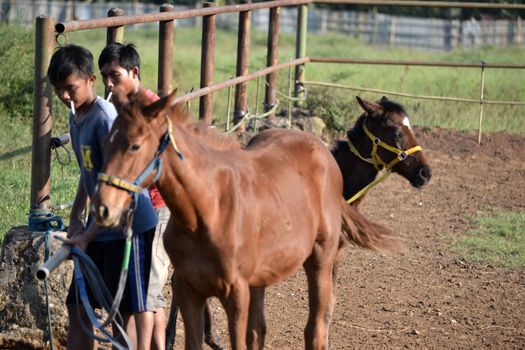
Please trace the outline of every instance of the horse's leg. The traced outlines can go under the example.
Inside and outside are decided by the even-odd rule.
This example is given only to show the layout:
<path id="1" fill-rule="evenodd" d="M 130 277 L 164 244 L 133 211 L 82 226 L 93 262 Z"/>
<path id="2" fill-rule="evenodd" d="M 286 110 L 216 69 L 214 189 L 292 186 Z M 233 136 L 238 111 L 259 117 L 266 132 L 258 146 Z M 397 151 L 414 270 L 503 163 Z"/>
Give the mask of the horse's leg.
<path id="1" fill-rule="evenodd" d="M 250 300 L 247 339 L 247 343 L 248 349 L 263 349 L 266 332 L 266 324 L 264 314 L 264 300 L 265 288 L 250 288 Z"/>
<path id="2" fill-rule="evenodd" d="M 212 315 L 210 311 L 210 306 L 208 301 L 205 306 L 204 321 L 204 336 L 205 342 L 211 349 L 216 350 L 223 350 L 222 346 L 220 344 L 220 340 L 216 339 L 214 339 L 213 328 L 212 330 L 213 322 Z"/>
<path id="3" fill-rule="evenodd" d="M 185 349 L 202 349 L 203 345 L 204 315 L 204 307 L 207 299 L 201 296 L 189 285 L 179 278 L 178 277 L 175 286 L 175 294 L 184 324 L 185 332 Z"/>
<path id="4" fill-rule="evenodd" d="M 242 349 L 246 349 L 247 346 L 246 341 L 246 337 L 250 299 L 249 288 L 247 281 L 238 277 L 234 284 L 230 288 L 230 293 L 220 299 L 227 314 L 231 346 L 232 350 Z"/>
<path id="5" fill-rule="evenodd" d="M 313 254 L 304 262 L 304 267 L 308 283 L 309 305 L 309 315 L 307 324 L 304 332 L 306 349 L 329 349 L 328 337 L 329 327 L 335 297 L 333 280 L 334 276 L 334 253 L 330 254 L 331 247 L 322 247 L 315 245 Z"/>
<path id="6" fill-rule="evenodd" d="M 172 297 L 169 317 L 166 329 L 166 350 L 172 350 L 174 346 L 175 342 L 176 334 L 176 329 L 177 317 L 178 309 L 177 300 L 175 296 L 175 290 L 176 276 L 174 272 L 171 279 L 172 293 Z"/>

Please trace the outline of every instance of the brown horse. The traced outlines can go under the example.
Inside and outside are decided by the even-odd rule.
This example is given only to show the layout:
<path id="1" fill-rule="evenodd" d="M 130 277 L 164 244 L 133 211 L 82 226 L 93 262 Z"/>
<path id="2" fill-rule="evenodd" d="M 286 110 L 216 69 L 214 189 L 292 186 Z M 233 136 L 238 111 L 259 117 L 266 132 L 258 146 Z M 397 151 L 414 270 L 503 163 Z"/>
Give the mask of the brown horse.
<path id="1" fill-rule="evenodd" d="M 265 288 L 286 278 L 302 265 L 307 275 L 310 311 L 305 331 L 305 341 L 307 349 L 326 349 L 328 345 L 328 328 L 334 300 L 335 264 L 339 249 L 348 242 L 371 249 L 382 250 L 396 249 L 385 228 L 370 222 L 345 202 L 341 195 L 343 189 L 341 173 L 328 148 L 312 134 L 282 129 L 271 129 L 257 134 L 244 149 L 235 139 L 224 137 L 202 123 L 195 123 L 180 106 L 172 106 L 175 97 L 173 93 L 151 105 L 144 106 L 143 101 L 135 100 L 124 106 L 114 124 L 105 151 L 104 173 L 99 174 L 99 187 L 93 202 L 96 221 L 103 226 L 117 226 L 130 204 L 133 192 L 149 186 L 158 177 L 157 185 L 172 214 L 164 237 L 166 249 L 177 272 L 177 282 L 174 289 L 184 322 L 186 348 L 199 350 L 202 346 L 204 305 L 207 298 L 213 296 L 219 299 L 226 311 L 232 349 L 263 348 L 266 329 L 263 310 Z"/>
<path id="2" fill-rule="evenodd" d="M 357 121 L 355 125 L 347 134 L 348 140 L 338 140 L 332 148 L 332 153 L 336 159 L 343 175 L 344 187 L 343 195 L 346 199 L 351 201 L 352 205 L 357 206 L 364 197 L 358 192 L 368 190 L 367 186 L 375 180 L 379 171 L 385 169 L 386 173 L 395 172 L 406 178 L 413 186 L 418 188 L 427 184 L 432 175 L 428 162 L 417 141 L 409 122 L 408 116 L 403 107 L 397 103 L 390 100 L 385 97 L 376 102 L 367 101 L 357 97 L 358 102 L 364 111 Z"/>

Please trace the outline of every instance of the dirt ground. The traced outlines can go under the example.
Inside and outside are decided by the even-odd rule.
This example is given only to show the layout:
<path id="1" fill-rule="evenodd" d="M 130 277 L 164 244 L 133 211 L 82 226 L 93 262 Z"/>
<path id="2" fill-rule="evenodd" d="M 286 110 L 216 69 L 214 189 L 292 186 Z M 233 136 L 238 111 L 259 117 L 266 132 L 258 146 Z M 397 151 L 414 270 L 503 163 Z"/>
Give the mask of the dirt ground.
<path id="1" fill-rule="evenodd" d="M 471 220 L 478 212 L 499 211 L 525 211 L 525 136 L 501 133 L 483 135 L 482 145 L 477 145 L 477 134 L 438 129 L 416 128 L 417 135 L 431 163 L 433 178 L 426 188 L 413 189 L 405 179 L 395 174 L 371 191 L 360 208 L 367 217 L 387 226 L 403 239 L 408 249 L 405 253 L 392 256 L 386 256 L 350 247 L 346 249 L 340 269 L 337 287 L 337 302 L 331 324 L 330 335 L 332 349 L 525 349 L 525 269 L 509 269 L 468 263 L 449 251 L 448 246 L 471 227 Z M 267 332 L 266 349 L 299 349 L 304 347 L 303 332 L 308 310 L 305 275 L 300 271 L 286 281 L 267 289 L 266 306 Z M 215 333 L 227 348 L 229 343 L 224 313 L 217 300 L 212 299 Z M 183 349 L 183 327 L 179 317 L 175 349 Z"/>

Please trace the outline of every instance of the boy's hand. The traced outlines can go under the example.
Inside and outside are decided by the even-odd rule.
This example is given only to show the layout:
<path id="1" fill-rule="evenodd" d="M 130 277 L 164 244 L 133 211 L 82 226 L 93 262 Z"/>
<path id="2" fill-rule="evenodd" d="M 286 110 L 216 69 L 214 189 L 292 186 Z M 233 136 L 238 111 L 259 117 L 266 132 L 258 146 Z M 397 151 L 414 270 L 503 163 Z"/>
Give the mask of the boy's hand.
<path id="1" fill-rule="evenodd" d="M 87 239 L 86 235 L 84 235 L 82 231 L 78 232 L 77 232 L 67 239 L 64 243 L 74 246 L 83 251 L 86 251 L 87 247 L 89 243 Z"/>
<path id="2" fill-rule="evenodd" d="M 78 224 L 71 223 L 67 230 L 67 238 L 71 238 L 79 234 L 82 234 L 83 230 L 83 226 L 81 223 L 80 225 Z"/>

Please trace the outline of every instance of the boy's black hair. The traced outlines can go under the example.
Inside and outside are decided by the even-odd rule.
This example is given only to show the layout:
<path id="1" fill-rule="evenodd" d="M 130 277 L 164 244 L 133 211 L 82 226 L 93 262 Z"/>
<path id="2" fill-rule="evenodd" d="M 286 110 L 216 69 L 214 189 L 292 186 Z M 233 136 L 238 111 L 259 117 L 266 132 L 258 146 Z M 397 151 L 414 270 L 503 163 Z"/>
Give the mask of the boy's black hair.
<path id="1" fill-rule="evenodd" d="M 111 43 L 103 49 L 98 60 L 99 70 L 105 65 L 114 61 L 117 61 L 120 66 L 124 68 L 128 71 L 132 70 L 135 66 L 139 68 L 139 78 L 140 76 L 140 57 L 136 49 L 135 45 L 130 43 L 126 44 L 116 43 Z"/>
<path id="2" fill-rule="evenodd" d="M 69 44 L 58 49 L 52 56 L 47 73 L 51 83 L 55 85 L 66 79 L 72 74 L 76 73 L 86 78 L 86 79 L 94 74 L 94 67 L 93 56 L 90 51 L 80 46 Z"/>

